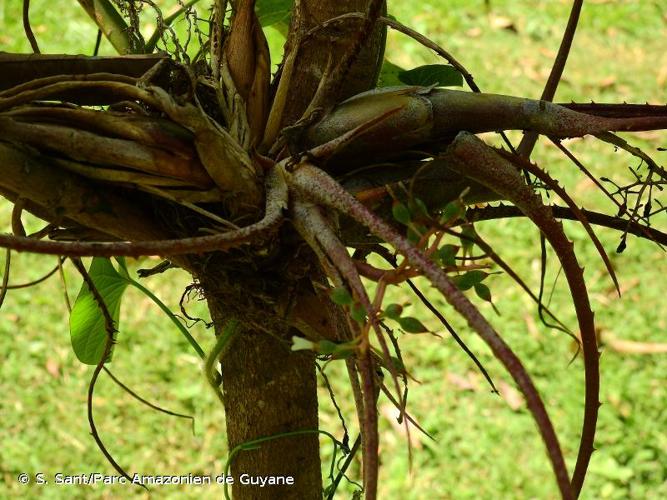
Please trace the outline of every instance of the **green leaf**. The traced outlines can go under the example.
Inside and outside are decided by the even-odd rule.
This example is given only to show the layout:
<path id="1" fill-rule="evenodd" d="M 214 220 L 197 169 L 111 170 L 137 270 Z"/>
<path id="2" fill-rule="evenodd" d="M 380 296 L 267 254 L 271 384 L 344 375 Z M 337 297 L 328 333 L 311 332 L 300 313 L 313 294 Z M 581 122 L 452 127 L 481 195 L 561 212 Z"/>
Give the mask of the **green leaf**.
<path id="1" fill-rule="evenodd" d="M 435 254 L 436 260 L 445 266 L 455 266 L 456 262 L 455 257 L 460 247 L 455 245 L 447 244 L 439 248 Z"/>
<path id="2" fill-rule="evenodd" d="M 465 213 L 465 205 L 459 200 L 454 200 L 446 205 L 442 211 L 440 221 L 442 224 L 446 224 L 462 217 Z"/>
<path id="3" fill-rule="evenodd" d="M 433 64 L 418 67 L 410 70 L 399 72 L 398 77 L 401 82 L 407 85 L 430 86 L 463 86 L 463 77 L 452 65 Z"/>
<path id="4" fill-rule="evenodd" d="M 350 310 L 350 317 L 356 321 L 361 324 L 365 323 L 366 319 L 366 311 L 364 307 L 358 303 L 354 303 Z"/>
<path id="5" fill-rule="evenodd" d="M 478 297 L 488 302 L 492 302 L 492 297 L 491 292 L 488 286 L 482 283 L 478 283 L 473 286 Z"/>
<path id="6" fill-rule="evenodd" d="M 101 310 L 87 285 L 84 281 L 70 314 L 70 332 L 72 346 L 77 357 L 83 364 L 97 365 L 103 356 L 107 340 L 107 333 L 104 317 Z M 128 283 L 116 270 L 109 259 L 95 257 L 91 264 L 88 273 L 98 292 L 102 298 L 114 322 L 114 327 L 118 327 L 121 299 Z"/>
<path id="7" fill-rule="evenodd" d="M 475 286 L 483 281 L 489 274 L 485 272 L 478 270 L 474 270 L 468 272 L 461 275 L 452 277 L 452 280 L 459 289 L 463 291 L 467 290 Z"/>
<path id="8" fill-rule="evenodd" d="M 475 241 L 477 237 L 476 233 L 472 225 L 464 225 L 461 230 L 461 235 L 464 236 L 460 239 L 464 252 L 468 252 L 471 251 Z"/>
<path id="9" fill-rule="evenodd" d="M 256 13 L 259 19 L 261 26 L 266 27 L 281 22 L 288 22 L 291 15 L 293 0 L 257 0 L 255 7 Z"/>
<path id="10" fill-rule="evenodd" d="M 296 336 L 292 336 L 292 344 L 291 349 L 292 351 L 307 350 L 315 350 L 316 344 L 313 342 L 304 338 Z"/>
<path id="11" fill-rule="evenodd" d="M 409 207 L 412 214 L 416 214 L 417 216 L 422 218 L 429 219 L 430 215 L 428 209 L 426 205 L 420 198 L 415 197 L 410 200 Z"/>
<path id="12" fill-rule="evenodd" d="M 392 214 L 395 220 L 405 225 L 409 224 L 411 220 L 411 215 L 410 211 L 407 206 L 402 203 L 398 201 L 394 201 L 392 205 Z"/>
<path id="13" fill-rule="evenodd" d="M 397 320 L 403 330 L 407 333 L 421 333 L 428 332 L 428 330 L 418 319 L 411 317 L 402 317 Z"/>
<path id="14" fill-rule="evenodd" d="M 403 363 L 399 358 L 395 356 L 391 356 L 390 359 L 396 370 L 396 371 L 400 373 L 405 371 L 405 367 Z"/>
<path id="15" fill-rule="evenodd" d="M 78 0 L 80 4 L 102 32 L 117 52 L 122 55 L 134 53 L 136 48 L 139 46 L 139 41 L 136 35 L 131 35 L 127 23 L 110 0 Z"/>
<path id="16" fill-rule="evenodd" d="M 398 320 L 403 312 L 403 306 L 399 304 L 390 304 L 385 308 L 384 313 L 385 316 L 391 319 Z"/>
<path id="17" fill-rule="evenodd" d="M 423 225 L 412 223 L 408 228 L 407 234 L 406 236 L 408 240 L 412 243 L 417 244 L 420 240 L 427 230 Z"/>
<path id="18" fill-rule="evenodd" d="M 389 61 L 390 60 L 385 59 L 384 61 L 378 78 L 377 87 L 384 87 L 399 86 L 403 84 L 399 78 L 399 73 L 405 72 L 405 70 Z"/>
<path id="19" fill-rule="evenodd" d="M 340 305 L 349 305 L 353 303 L 353 298 L 345 287 L 338 287 L 331 290 L 330 295 L 331 299 L 335 304 Z"/>

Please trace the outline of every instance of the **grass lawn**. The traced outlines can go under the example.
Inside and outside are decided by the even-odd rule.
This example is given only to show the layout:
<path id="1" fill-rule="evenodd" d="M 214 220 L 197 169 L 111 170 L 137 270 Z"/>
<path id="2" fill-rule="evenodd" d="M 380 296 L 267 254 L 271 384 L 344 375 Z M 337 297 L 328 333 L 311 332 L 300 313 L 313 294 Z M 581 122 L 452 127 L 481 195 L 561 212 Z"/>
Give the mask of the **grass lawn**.
<path id="1" fill-rule="evenodd" d="M 406 365 L 416 380 L 410 387 L 408 410 L 436 440 L 432 441 L 413 430 L 414 457 L 410 468 L 403 429 L 395 427 L 389 402 L 381 398 L 381 456 L 380 499 L 555 498 L 558 493 L 544 448 L 532 420 L 510 380 L 482 342 L 469 331 L 425 282 L 421 288 L 453 323 L 490 372 L 503 397 L 492 395 L 477 369 L 418 301 L 404 291 L 390 290 L 390 302 L 411 301 L 410 312 L 443 337 L 402 334 L 400 341 Z M 582 498 L 667 499 L 667 354 L 631 354 L 618 348 L 619 340 L 667 344 L 666 255 L 655 245 L 632 237 L 623 255 L 614 254 L 619 235 L 609 229 L 596 230 L 618 272 L 623 298 L 618 300 L 603 265 L 581 227 L 569 222 L 564 225 L 583 264 L 603 348 L 601 410 L 595 452 Z M 142 490 L 100 485 L 89 487 L 53 485 L 54 474 L 114 473 L 90 437 L 86 413 L 86 393 L 92 367 L 80 364 L 71 350 L 63 286 L 57 274 L 34 288 L 10 291 L 0 312 L 0 498 L 93 498 L 148 497 Z M 94 409 L 100 434 L 115 458 L 129 471 L 149 475 L 221 475 L 226 457 L 224 415 L 203 378 L 199 359 L 169 321 L 150 300 L 130 288 L 125 299 L 112 372 L 142 396 L 166 408 L 196 417 L 194 436 L 189 421 L 154 412 L 134 400 L 103 375 L 98 383 Z M 555 55 L 571 1 L 491 0 L 488 11 L 481 0 L 424 0 L 418 3 L 389 1 L 389 12 L 445 47 L 467 66 L 483 91 L 539 97 Z M 665 103 L 667 83 L 667 12 L 663 1 L 590 1 L 585 4 L 580 27 L 556 100 Z M 496 274 L 488 280 L 499 316 L 485 302 L 479 306 L 525 363 L 544 398 L 572 470 L 583 411 L 583 369 L 580 357 L 570 364 L 575 349 L 569 337 L 543 327 L 533 304 L 506 275 Z M 33 26 L 43 52 L 91 53 L 96 32 L 75 2 L 32 0 Z M 478 224 L 478 230 L 536 291 L 540 258 L 537 230 L 523 219 Z M 563 183 L 580 205 L 613 214 L 613 208 L 556 148 L 540 141 L 533 157 Z M 567 145 L 594 173 L 625 182 L 635 159 L 587 138 Z M 21 29 L 20 1 L 0 2 L 0 51 L 29 51 Z M 398 33 L 389 33 L 386 55 L 392 62 L 406 68 L 437 61 L 436 56 Z M 184 272 L 173 270 L 143 281 L 174 311 L 190 279 Z M 42 276 L 56 265 L 56 258 L 13 253 L 11 283 L 23 283 Z M 554 254 L 550 254 L 546 283 L 556 283 L 550 307 L 573 329 L 577 323 Z M 355 438 L 354 410 L 342 367 L 333 362 L 326 371 Z M 157 498 L 221 498 L 220 488 L 157 486 L 153 490 Z M 665 165 L 666 133 L 635 134 L 633 141 Z M 321 381 L 321 428 L 341 437 L 341 425 Z M 20 472 L 44 473 L 51 485 L 20 485 L 16 479 Z M 213 346 L 213 333 L 199 323 L 190 330 L 206 351 Z M 68 295 L 73 300 L 81 283 L 72 268 L 65 268 Z M 186 306 L 192 316 L 208 317 L 204 303 L 193 298 Z M 1 231 L 9 231 L 10 206 L 0 203 Z M 322 439 L 323 467 L 331 457 L 330 443 Z M 130 261 L 131 270 L 156 264 L 157 260 Z M 279 32 L 270 29 L 272 50 L 281 47 Z M 354 487 L 347 483 L 336 498 L 349 498 Z M 665 211 L 653 223 L 667 230 Z M 350 478 L 360 479 L 358 463 L 351 469 Z M 510 137 L 518 145 L 520 133 Z M 113 53 L 106 44 L 101 53 Z"/>

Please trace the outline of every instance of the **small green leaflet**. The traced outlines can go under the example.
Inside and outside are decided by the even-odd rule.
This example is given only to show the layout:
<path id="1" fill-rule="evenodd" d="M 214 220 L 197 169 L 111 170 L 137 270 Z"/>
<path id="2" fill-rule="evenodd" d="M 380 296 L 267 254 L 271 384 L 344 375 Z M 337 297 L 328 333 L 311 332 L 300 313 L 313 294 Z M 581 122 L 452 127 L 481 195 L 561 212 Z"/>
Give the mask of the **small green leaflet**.
<path id="1" fill-rule="evenodd" d="M 403 84 L 410 85 L 415 85 L 428 87 L 433 86 L 439 87 L 448 86 L 463 86 L 463 76 L 451 65 L 434 64 L 429 65 L 420 66 L 416 68 L 398 73 L 398 78 Z"/>
<path id="2" fill-rule="evenodd" d="M 387 306 L 384 311 L 385 316 L 391 319 L 398 320 L 403 312 L 403 306 L 399 304 L 392 303 Z"/>
<path id="3" fill-rule="evenodd" d="M 418 319 L 411 317 L 402 317 L 397 320 L 402 329 L 407 333 L 424 333 L 429 331 Z"/>
<path id="4" fill-rule="evenodd" d="M 478 270 L 474 270 L 465 273 L 461 275 L 452 277 L 452 280 L 459 290 L 465 291 L 481 283 L 485 279 L 487 278 L 489 274 L 483 271 Z"/>
<path id="5" fill-rule="evenodd" d="M 478 296 L 479 297 L 484 300 L 488 302 L 492 302 L 492 297 L 491 292 L 488 286 L 482 283 L 478 283 L 474 285 L 474 287 L 475 291 Z"/>
<path id="6" fill-rule="evenodd" d="M 429 219 L 430 217 L 429 211 L 427 205 L 420 199 L 416 197 L 410 199 L 409 206 L 411 214 L 416 218 L 420 218 Z"/>
<path id="7" fill-rule="evenodd" d="M 465 214 L 466 208 L 463 202 L 459 199 L 453 201 L 448 203 L 441 212 L 440 220 L 441 224 L 445 224 L 450 223 L 460 218 Z"/>
<path id="8" fill-rule="evenodd" d="M 366 319 L 366 311 L 362 304 L 354 303 L 350 309 L 350 317 L 356 321 L 361 324 L 365 323 Z"/>
<path id="9" fill-rule="evenodd" d="M 446 244 L 439 248 L 436 252 L 434 256 L 442 265 L 447 266 L 455 266 L 456 262 L 455 257 L 460 247 L 450 244 Z"/>
<path id="10" fill-rule="evenodd" d="M 474 243 L 477 237 L 474 227 L 471 225 L 464 225 L 461 230 L 461 236 L 460 240 L 465 254 L 472 250 Z"/>
<path id="11" fill-rule="evenodd" d="M 338 287 L 330 290 L 330 295 L 331 299 L 335 304 L 343 306 L 352 304 L 353 300 L 352 296 L 349 294 L 348 290 L 344 287 Z"/>
<path id="12" fill-rule="evenodd" d="M 378 80 L 377 87 L 387 87 L 405 85 L 414 85 L 430 87 L 433 86 L 463 86 L 463 77 L 453 66 L 440 64 L 425 65 L 414 68 L 410 70 L 405 70 L 399 66 L 385 59 L 382 66 Z"/>
<path id="13" fill-rule="evenodd" d="M 257 0 L 256 2 L 255 9 L 261 26 L 265 27 L 282 22 L 287 22 L 291 14 L 293 2 L 293 0 Z"/>
<path id="14" fill-rule="evenodd" d="M 70 332 L 72 346 L 77 357 L 83 364 L 97 365 L 102 358 L 107 340 L 107 333 L 103 315 L 89 288 L 84 281 L 70 315 Z M 88 272 L 97 290 L 104 301 L 117 329 L 120 312 L 121 297 L 129 283 L 115 269 L 109 259 L 95 257 Z"/>
<path id="15" fill-rule="evenodd" d="M 394 201 L 392 205 L 392 214 L 395 220 L 407 226 L 411 221 L 411 215 L 410 211 L 407 206 L 402 203 L 398 201 Z"/>

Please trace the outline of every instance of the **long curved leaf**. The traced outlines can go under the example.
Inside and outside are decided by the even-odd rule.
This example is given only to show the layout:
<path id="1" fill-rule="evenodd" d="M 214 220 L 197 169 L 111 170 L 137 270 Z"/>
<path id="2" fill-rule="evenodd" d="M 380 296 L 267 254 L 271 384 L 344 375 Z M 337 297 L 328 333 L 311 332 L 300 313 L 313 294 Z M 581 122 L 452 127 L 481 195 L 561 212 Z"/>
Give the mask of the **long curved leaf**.
<path id="1" fill-rule="evenodd" d="M 134 47 L 138 47 L 138 40 L 132 36 L 128 26 L 124 19 L 109 0 L 78 0 L 79 3 L 93 20 L 117 52 L 122 55 L 129 54 L 135 52 Z"/>

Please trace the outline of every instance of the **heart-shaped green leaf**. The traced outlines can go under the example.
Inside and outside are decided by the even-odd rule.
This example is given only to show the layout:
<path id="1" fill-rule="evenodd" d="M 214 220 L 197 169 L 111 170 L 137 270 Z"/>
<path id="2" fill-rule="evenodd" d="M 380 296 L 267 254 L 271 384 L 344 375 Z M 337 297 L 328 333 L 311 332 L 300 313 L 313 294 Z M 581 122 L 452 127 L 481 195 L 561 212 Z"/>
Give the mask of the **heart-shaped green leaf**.
<path id="1" fill-rule="evenodd" d="M 489 274 L 483 271 L 478 270 L 474 270 L 465 273 L 461 275 L 452 277 L 452 280 L 459 289 L 463 291 L 468 290 L 473 287 L 481 283 Z"/>
<path id="2" fill-rule="evenodd" d="M 403 312 L 403 305 L 392 303 L 394 304 L 390 304 L 385 308 L 384 313 L 385 316 L 391 319 L 398 320 Z"/>
<path id="3" fill-rule="evenodd" d="M 70 314 L 70 332 L 72 346 L 77 357 L 83 364 L 96 365 L 100 362 L 104 353 L 108 335 L 103 314 L 91 291 L 84 281 Z M 94 258 L 89 269 L 88 273 L 98 292 L 102 298 L 114 323 L 114 327 L 118 328 L 121 298 L 128 284 L 127 280 L 118 273 L 108 258 Z"/>
<path id="4" fill-rule="evenodd" d="M 350 294 L 346 288 L 341 286 L 331 290 L 330 295 L 332 302 L 338 305 L 348 305 L 352 304 L 353 300 L 352 296 Z"/>

